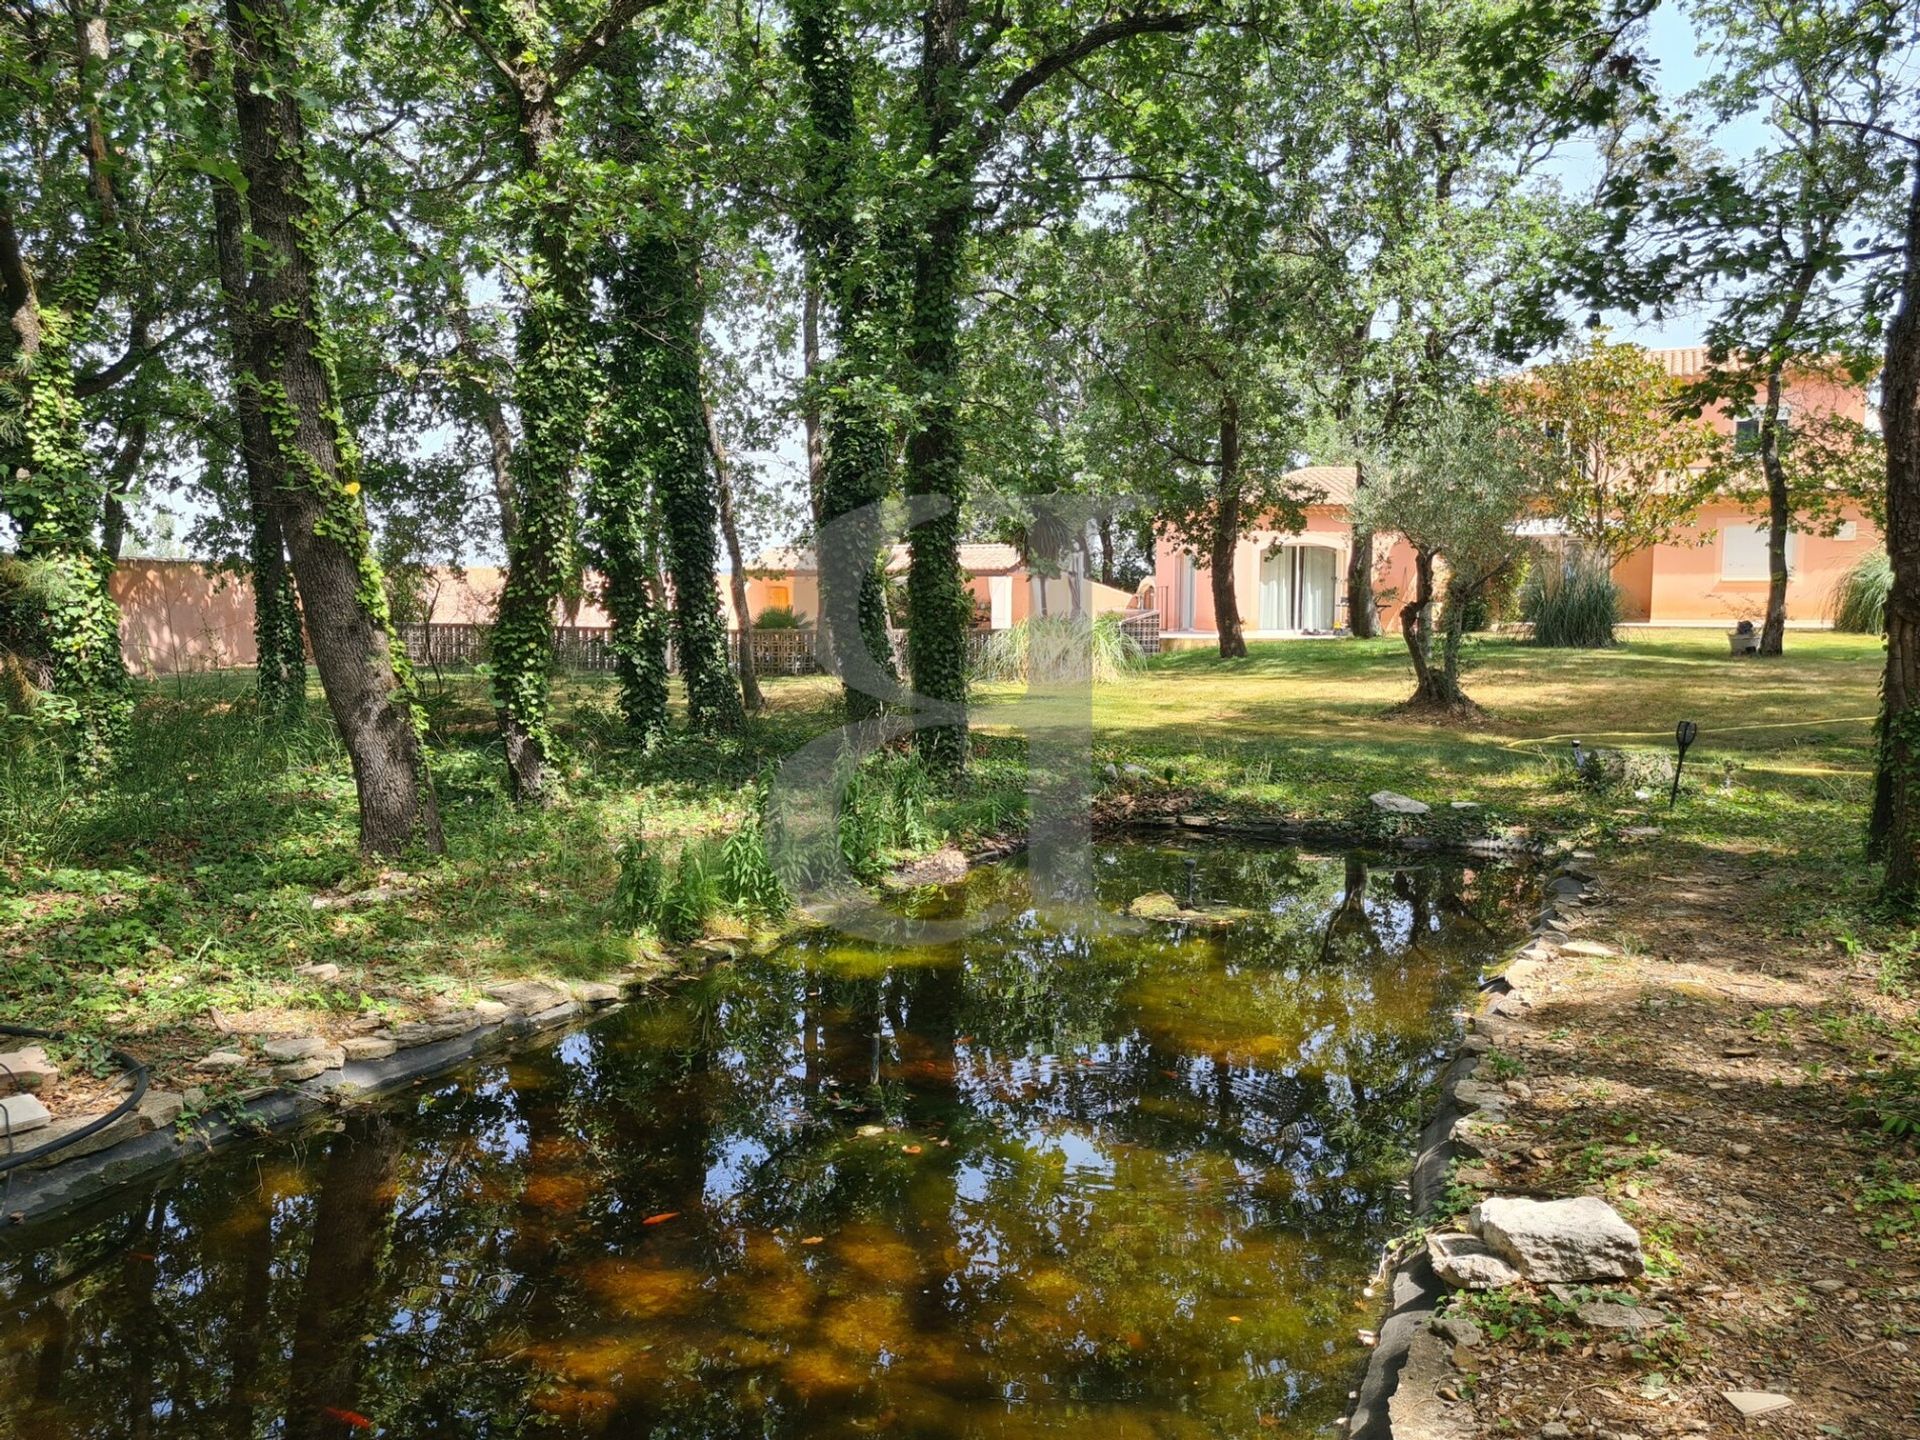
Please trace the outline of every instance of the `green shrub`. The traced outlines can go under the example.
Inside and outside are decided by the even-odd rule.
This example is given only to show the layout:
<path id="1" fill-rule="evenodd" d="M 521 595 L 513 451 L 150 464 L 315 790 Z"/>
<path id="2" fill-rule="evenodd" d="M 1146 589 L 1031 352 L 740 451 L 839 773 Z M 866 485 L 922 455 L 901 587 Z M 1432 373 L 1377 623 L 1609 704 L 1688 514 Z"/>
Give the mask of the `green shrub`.
<path id="1" fill-rule="evenodd" d="M 667 890 L 667 877 L 663 863 L 639 835 L 634 835 L 622 845 L 618 855 L 619 871 L 613 902 L 616 919 L 630 931 L 658 929 Z"/>
<path id="2" fill-rule="evenodd" d="M 753 628 L 760 630 L 790 630 L 807 628 L 807 618 L 804 613 L 795 611 L 791 606 L 769 607 L 763 609 L 753 623 Z"/>
<path id="3" fill-rule="evenodd" d="M 723 900 L 720 885 L 720 868 L 708 842 L 689 843 L 680 851 L 672 880 L 662 900 L 657 928 L 665 939 L 682 943 L 699 938 L 704 932 L 708 920 L 722 908 Z"/>
<path id="4" fill-rule="evenodd" d="M 1521 597 L 1522 617 L 1532 626 L 1532 643 L 1559 648 L 1596 648 L 1614 645 L 1620 618 L 1620 593 L 1604 563 L 1590 560 L 1560 561 L 1546 560 L 1532 568 Z"/>
<path id="5" fill-rule="evenodd" d="M 1097 684 L 1113 683 L 1138 667 L 1144 657 L 1138 643 L 1122 627 L 1120 614 L 1109 613 L 1096 616 L 1031 617 L 990 637 L 976 666 L 976 678 L 991 682 L 1063 681 L 1085 676 Z"/>
<path id="6" fill-rule="evenodd" d="M 882 751 L 856 772 L 843 794 L 838 835 L 842 859 L 855 876 L 870 880 L 886 870 L 898 852 L 931 849 L 943 838 L 928 814 L 937 787 L 918 753 Z"/>
<path id="7" fill-rule="evenodd" d="M 1831 623 L 1836 631 L 1863 634 L 1883 634 L 1885 630 L 1885 612 L 1893 578 L 1890 558 L 1886 550 L 1875 550 L 1865 555 L 1836 583 L 1829 602 Z"/>
<path id="8" fill-rule="evenodd" d="M 724 844 L 721 851 L 721 884 L 726 900 L 742 912 L 772 917 L 784 914 L 788 907 L 788 897 L 769 860 L 763 833 L 758 825 L 740 827 Z"/>

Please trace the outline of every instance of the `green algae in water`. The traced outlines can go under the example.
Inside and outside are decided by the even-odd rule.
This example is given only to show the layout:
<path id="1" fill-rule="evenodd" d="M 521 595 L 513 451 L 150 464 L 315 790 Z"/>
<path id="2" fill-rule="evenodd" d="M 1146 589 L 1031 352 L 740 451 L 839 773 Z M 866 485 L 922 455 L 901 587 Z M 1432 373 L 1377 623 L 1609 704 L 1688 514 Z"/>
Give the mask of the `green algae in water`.
<path id="1" fill-rule="evenodd" d="M 1050 923 L 1031 910 L 1017 865 L 980 871 L 961 890 L 901 902 L 948 911 L 1000 907 L 1008 918 L 965 940 L 904 955 L 838 935 L 803 938 L 769 957 L 725 964 L 665 999 L 622 1011 L 542 1051 L 483 1066 L 321 1138 L 225 1158 L 67 1234 L 0 1238 L 0 1437 L 835 1436 L 1306 1436 L 1338 1415 L 1363 1357 L 1355 1338 L 1380 1240 L 1401 1222 L 1397 1188 L 1458 1008 L 1514 923 L 1530 882 L 1514 869 L 1301 855 L 1298 851 L 1121 845 L 1096 852 L 1097 897 L 1113 923 Z M 1255 913 L 1224 930 L 1118 919 L 1143 892 L 1183 893 L 1190 858 L 1204 899 Z"/>

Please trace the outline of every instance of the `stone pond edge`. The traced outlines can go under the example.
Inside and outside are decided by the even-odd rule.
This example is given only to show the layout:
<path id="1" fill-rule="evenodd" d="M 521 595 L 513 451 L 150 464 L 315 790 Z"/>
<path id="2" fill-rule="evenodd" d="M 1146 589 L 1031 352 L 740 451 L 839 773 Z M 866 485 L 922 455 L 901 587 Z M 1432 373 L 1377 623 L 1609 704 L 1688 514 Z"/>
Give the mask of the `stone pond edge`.
<path id="1" fill-rule="evenodd" d="M 441 1077 L 476 1059 L 552 1038 L 623 1005 L 625 997 L 673 977 L 669 975 L 626 976 L 620 983 L 574 986 L 574 999 L 555 992 L 553 1004 L 519 1011 L 496 1022 L 474 1024 L 462 1033 L 401 1048 L 384 1058 L 353 1060 L 304 1080 L 286 1082 L 242 1098 L 233 1106 L 177 1124 L 183 1103 L 154 1119 L 149 1110 L 156 1102 L 179 1102 L 182 1097 L 154 1095 L 122 1121 L 147 1128 L 114 1143 L 64 1159 L 51 1158 L 0 1175 L 0 1228 L 10 1230 L 65 1218 L 119 1193 L 247 1142 L 283 1135 L 352 1106 L 391 1097 L 408 1087 Z M 1458 839 L 1404 833 L 1372 834 L 1340 821 L 1247 818 L 1182 814 L 1138 817 L 1097 825 L 1099 833 L 1204 832 L 1275 843 L 1335 845 L 1429 854 L 1457 854 L 1494 859 L 1541 859 L 1543 849 L 1535 842 L 1505 838 Z M 1428 1143 L 1439 1118 L 1423 1132 L 1421 1160 L 1415 1171 L 1415 1212 L 1425 1214 L 1433 1199 L 1419 1190 L 1424 1166 L 1443 1179 L 1452 1150 L 1433 1162 L 1440 1149 Z M 1008 858 L 1027 848 L 1024 836 L 991 839 L 964 854 L 967 868 Z M 1464 1056 L 1450 1064 L 1443 1083 L 1442 1116 L 1452 1104 Z M 1392 1318 L 1369 1366 L 1369 1377 L 1380 1367 Z M 909 875 L 921 861 L 902 867 Z M 1369 1440 L 1384 1440 L 1384 1429 Z"/>
<path id="2" fill-rule="evenodd" d="M 1403 1378 L 1417 1368 L 1431 1368 L 1429 1349 L 1444 1357 L 1451 1349 L 1427 1328 L 1448 1288 L 1435 1273 L 1425 1244 L 1391 1248 L 1383 1258 L 1388 1308 L 1346 1417 L 1347 1440 L 1439 1440 L 1473 1433 L 1470 1421 L 1463 1427 L 1436 1420 L 1431 1396 L 1406 1395 L 1404 1407 L 1395 1407 Z M 1455 1137 L 1456 1129 L 1476 1108 L 1462 1101 L 1459 1088 L 1475 1076 L 1481 1057 L 1493 1049 L 1486 1022 L 1512 1003 L 1524 1003 L 1503 969 L 1482 984 L 1480 1002 L 1442 1075 L 1436 1107 L 1422 1131 L 1411 1175 L 1411 1214 L 1422 1224 L 1434 1218 L 1453 1163 L 1468 1153 Z M 1533 848 L 1535 859 L 1555 852 L 1568 857 L 1548 878 L 1546 903 L 1526 939 L 1512 948 L 1506 965 L 1552 959 L 1570 938 L 1561 901 L 1579 906 L 1599 888 L 1591 853 L 1559 846 Z M 1518 857 L 1519 850 L 1499 852 Z"/>

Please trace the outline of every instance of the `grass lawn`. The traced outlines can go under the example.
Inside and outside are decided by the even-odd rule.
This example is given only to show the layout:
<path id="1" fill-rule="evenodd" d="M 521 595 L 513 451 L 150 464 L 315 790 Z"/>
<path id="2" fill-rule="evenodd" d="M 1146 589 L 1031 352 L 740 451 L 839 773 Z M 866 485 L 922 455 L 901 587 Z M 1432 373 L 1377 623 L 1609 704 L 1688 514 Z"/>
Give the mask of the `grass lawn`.
<path id="1" fill-rule="evenodd" d="M 40 757 L 13 753 L 0 776 L 0 1020 L 73 1029 L 155 1055 L 163 1071 L 208 1049 L 209 1017 L 273 1008 L 312 1011 L 317 1024 L 367 1011 L 403 1016 L 434 997 L 469 998 L 487 981 L 528 972 L 586 979 L 629 968 L 648 953 L 611 910 L 621 843 L 638 831 L 659 850 L 726 834 L 752 818 L 754 777 L 841 718 L 834 683 L 818 678 L 768 680 L 770 708 L 738 742 L 675 742 L 648 756 L 625 745 L 609 685 L 595 677 L 563 683 L 557 709 L 569 753 L 564 801 L 545 813 L 519 812 L 506 802 L 484 685 L 470 676 L 431 685 L 436 777 L 451 853 L 383 877 L 402 892 L 384 903 L 316 909 L 314 897 L 351 893 L 384 878 L 355 852 L 352 781 L 316 694 L 311 723 L 290 733 L 264 734 L 248 714 L 249 674 L 160 682 L 144 697 L 120 771 L 102 784 L 62 778 Z M 1777 880 L 1765 902 L 1785 927 L 1851 926 L 1870 888 L 1858 856 L 1881 647 L 1867 638 L 1793 633 L 1784 661 L 1731 660 L 1716 631 L 1636 631 L 1613 652 L 1554 652 L 1488 639 L 1471 648 L 1466 686 L 1490 714 L 1483 728 L 1455 732 L 1382 717 L 1411 687 L 1398 641 L 1258 644 L 1243 662 L 1195 652 L 1161 657 L 1140 674 L 1096 693 L 1096 762 L 1147 768 L 1105 786 L 1114 809 L 1201 809 L 1312 817 L 1369 817 L 1366 795 L 1389 787 L 1435 803 L 1438 826 L 1516 827 L 1600 843 L 1624 828 L 1659 823 L 1671 845 L 1728 848 L 1767 859 Z M 1008 690 L 982 690 L 976 767 L 965 788 L 930 804 L 927 831 L 967 843 L 1023 824 L 1022 742 L 1008 730 Z M 1669 818 L 1664 795 L 1596 794 L 1577 783 L 1564 759 L 1571 739 L 1664 751 L 1680 717 L 1700 724 L 1688 795 Z M 315 963 L 340 965 L 343 980 L 328 984 L 295 973 Z M 1485 807 L 1468 818 L 1444 805 L 1459 798 Z"/>

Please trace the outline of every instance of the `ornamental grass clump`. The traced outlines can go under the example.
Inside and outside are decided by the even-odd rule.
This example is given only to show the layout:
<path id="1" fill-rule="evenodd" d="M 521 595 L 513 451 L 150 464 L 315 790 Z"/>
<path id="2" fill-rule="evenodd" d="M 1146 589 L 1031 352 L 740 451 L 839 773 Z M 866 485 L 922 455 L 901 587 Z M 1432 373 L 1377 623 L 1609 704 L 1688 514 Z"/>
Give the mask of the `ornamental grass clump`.
<path id="1" fill-rule="evenodd" d="M 1592 561 L 1577 561 L 1565 564 L 1543 564 L 1533 567 L 1522 596 L 1522 616 L 1531 627 L 1531 643 L 1555 648 L 1600 648 L 1615 645 L 1620 616 L 1620 593 L 1605 565 Z"/>
<path id="2" fill-rule="evenodd" d="M 1886 607 L 1893 580 L 1890 558 L 1886 550 L 1875 550 L 1865 555 L 1850 568 L 1835 585 L 1829 601 L 1830 618 L 1834 630 L 1847 633 L 1884 635 Z"/>
<path id="3" fill-rule="evenodd" d="M 1095 684 L 1112 684 L 1139 667 L 1144 657 L 1138 642 L 1124 630 L 1119 614 L 1108 613 L 1097 616 L 1032 617 L 991 635 L 976 666 L 976 679 L 1002 683 L 1063 682 L 1084 678 Z"/>

